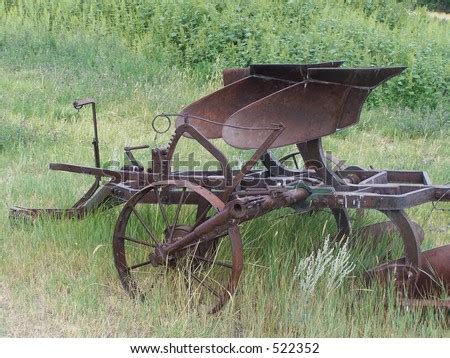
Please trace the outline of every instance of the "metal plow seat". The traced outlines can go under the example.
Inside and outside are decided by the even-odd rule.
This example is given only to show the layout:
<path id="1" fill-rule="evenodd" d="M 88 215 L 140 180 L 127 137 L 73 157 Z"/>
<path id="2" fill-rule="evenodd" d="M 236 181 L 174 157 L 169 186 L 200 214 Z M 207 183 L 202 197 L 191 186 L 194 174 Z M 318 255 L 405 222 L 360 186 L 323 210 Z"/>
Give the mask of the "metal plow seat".
<path id="1" fill-rule="evenodd" d="M 221 137 L 231 146 L 242 149 L 258 149 L 268 136 L 274 125 L 281 124 L 286 128 L 272 144 L 273 148 L 314 140 L 333 133 L 358 122 L 362 106 L 372 90 L 390 78 L 402 72 L 406 67 L 368 68 L 338 68 L 343 62 L 309 65 L 254 65 L 246 69 L 224 70 L 224 82 L 229 84 L 215 92 L 195 102 L 183 110 L 177 120 L 177 127 L 187 120 L 208 139 Z"/>
<path id="2" fill-rule="evenodd" d="M 245 68 L 231 68 L 223 70 L 223 77 L 224 87 L 194 102 L 182 110 L 177 120 L 177 128 L 184 123 L 187 115 L 191 124 L 203 135 L 209 139 L 221 138 L 223 125 L 231 115 L 248 105 L 258 100 L 289 86 L 306 79 L 307 69 L 311 67 L 330 67 L 339 66 L 344 62 L 327 62 L 325 63 L 298 65 L 255 65 Z M 211 122 L 207 122 L 194 117 L 204 118 Z"/>

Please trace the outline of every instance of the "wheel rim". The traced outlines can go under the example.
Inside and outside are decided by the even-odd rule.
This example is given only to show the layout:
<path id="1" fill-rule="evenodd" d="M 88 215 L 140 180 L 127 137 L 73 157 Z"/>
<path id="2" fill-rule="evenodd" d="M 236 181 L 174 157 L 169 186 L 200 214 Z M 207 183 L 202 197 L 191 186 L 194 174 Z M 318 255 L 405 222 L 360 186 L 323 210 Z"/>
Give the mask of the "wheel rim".
<path id="1" fill-rule="evenodd" d="M 423 239 L 421 236 L 421 233 L 409 218 L 406 213 L 402 210 L 389 210 L 385 211 L 381 211 L 391 220 L 398 230 L 403 242 L 406 264 L 420 270 L 422 265 L 421 243 Z"/>
<path id="2" fill-rule="evenodd" d="M 296 152 L 290 153 L 286 155 L 279 159 L 279 162 L 285 166 L 290 163 L 295 167 L 291 169 L 294 169 L 299 170 L 303 169 L 303 159 L 300 151 Z M 335 168 L 338 170 L 342 170 L 342 164 L 343 164 L 339 159 L 328 153 L 326 153 L 325 156 L 327 163 L 328 166 Z"/>
<path id="3" fill-rule="evenodd" d="M 114 233 L 113 244 L 114 260 L 123 288 L 133 297 L 145 298 L 158 283 L 163 275 L 167 276 L 168 283 L 174 282 L 181 277 L 184 283 L 178 288 L 188 294 L 187 304 L 196 303 L 208 309 L 211 314 L 219 311 L 235 292 L 242 268 L 243 255 L 239 231 L 236 226 L 231 226 L 224 232 L 204 243 L 196 242 L 168 255 L 165 264 L 156 264 L 153 259 L 155 251 L 161 244 L 178 240 L 224 207 L 224 203 L 208 190 L 186 181 L 170 180 L 151 184 L 134 195 L 125 205 L 119 216 Z M 148 205 L 148 200 L 155 200 L 154 205 Z"/>
<path id="4" fill-rule="evenodd" d="M 371 280 L 384 272 L 389 274 L 395 280 L 397 287 L 403 289 L 404 293 L 411 294 L 419 278 L 422 267 L 422 260 L 421 243 L 423 240 L 423 232 L 419 226 L 410 220 L 406 213 L 402 210 L 379 210 L 389 218 L 391 222 L 396 228 L 403 242 L 403 246 L 404 258 L 398 260 L 385 263 L 367 271 L 365 275 L 367 279 Z"/>

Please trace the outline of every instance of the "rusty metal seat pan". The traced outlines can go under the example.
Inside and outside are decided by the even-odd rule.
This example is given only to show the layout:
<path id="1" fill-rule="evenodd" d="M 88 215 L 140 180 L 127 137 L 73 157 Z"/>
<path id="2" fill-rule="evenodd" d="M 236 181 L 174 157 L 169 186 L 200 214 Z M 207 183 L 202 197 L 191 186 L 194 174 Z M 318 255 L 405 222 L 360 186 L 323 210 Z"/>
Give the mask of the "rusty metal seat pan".
<path id="1" fill-rule="evenodd" d="M 212 94 L 206 96 L 186 107 L 177 119 L 177 126 L 187 121 L 208 139 L 222 138 L 231 146 L 243 149 L 256 149 L 264 142 L 274 125 L 282 124 L 285 129 L 272 145 L 271 148 L 309 141 L 328 135 L 358 122 L 363 104 L 371 91 L 384 82 L 403 71 L 406 67 L 370 68 L 338 68 L 343 62 L 334 62 L 332 67 L 322 67 L 326 64 L 306 65 L 253 65 L 247 70 L 234 73 L 226 80 L 232 82 Z M 239 76 L 249 75 L 239 80 Z M 224 72 L 224 79 L 228 76 Z"/>
<path id="2" fill-rule="evenodd" d="M 266 128 L 279 123 L 283 124 L 286 128 L 271 146 L 273 148 L 308 141 L 326 136 L 358 122 L 363 104 L 372 89 L 403 71 L 405 67 L 393 67 L 389 68 L 363 68 L 353 69 L 331 68 L 316 68 L 308 69 L 307 80 L 292 85 L 252 103 L 236 112 L 226 121 L 222 131 L 222 138 L 231 146 L 243 149 L 257 149 L 269 135 L 267 130 L 257 130 L 262 127 Z M 251 128 L 254 130 L 237 128 L 239 127 Z"/>
<path id="3" fill-rule="evenodd" d="M 331 61 L 327 62 L 310 64 L 255 64 L 245 68 L 228 68 L 223 71 L 223 80 L 224 86 L 228 85 L 240 79 L 250 76 L 262 76 L 276 78 L 290 81 L 299 82 L 306 80 L 307 76 L 307 72 L 309 68 L 334 68 L 339 67 L 345 62 L 341 61 Z"/>
<path id="4" fill-rule="evenodd" d="M 203 135 L 209 139 L 222 138 L 222 126 L 233 113 L 256 101 L 291 85 L 305 80 L 308 68 L 327 67 L 337 67 L 342 65 L 343 61 L 335 61 L 312 64 L 262 64 L 254 65 L 244 68 L 236 68 L 226 69 L 223 71 L 224 87 L 196 101 L 183 109 L 177 119 L 177 127 L 185 122 L 185 118 L 188 118 L 190 123 Z M 207 118 L 210 122 L 203 121 L 195 117 Z"/>

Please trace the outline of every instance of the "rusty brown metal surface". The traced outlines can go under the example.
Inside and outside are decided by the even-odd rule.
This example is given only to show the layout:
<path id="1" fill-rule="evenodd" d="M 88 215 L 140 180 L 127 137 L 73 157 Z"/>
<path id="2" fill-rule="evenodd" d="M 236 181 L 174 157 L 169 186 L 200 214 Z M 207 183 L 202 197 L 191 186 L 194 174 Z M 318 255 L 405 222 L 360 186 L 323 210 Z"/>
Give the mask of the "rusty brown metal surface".
<path id="1" fill-rule="evenodd" d="M 410 266 L 405 258 L 401 258 L 378 266 L 368 271 L 366 278 L 369 280 L 376 280 L 380 282 L 385 283 L 392 279 L 396 279 L 396 285 L 400 288 L 407 287 L 412 296 L 418 298 L 441 294 L 443 291 L 450 295 L 450 245 L 438 247 L 422 252 L 422 263 L 417 269 L 417 281 L 412 286 L 408 280 L 408 276 L 407 272 L 415 269 Z"/>
<path id="2" fill-rule="evenodd" d="M 251 75 L 256 76 L 262 76 L 275 78 L 298 82 L 304 81 L 307 77 L 307 70 L 310 68 L 323 68 L 321 67 L 332 68 L 339 67 L 345 62 L 341 61 L 333 61 L 328 62 L 309 64 L 257 64 L 242 68 L 228 68 L 223 70 L 223 82 L 225 86 Z"/>
<path id="3" fill-rule="evenodd" d="M 347 86 L 305 82 L 292 85 L 285 89 L 277 92 L 251 104 L 231 115 L 226 124 L 234 127 L 224 126 L 222 134 L 223 138 L 230 146 L 242 149 L 254 149 L 260 146 L 266 133 L 257 128 L 266 127 L 274 123 L 282 123 L 286 128 L 284 134 L 273 143 L 272 148 L 290 145 L 315 139 L 333 133 L 337 130 L 339 121 L 342 116 L 341 111 L 345 103 L 348 90 Z M 235 127 L 254 127 L 252 133 Z"/>
<path id="4" fill-rule="evenodd" d="M 194 127 L 204 136 L 209 139 L 221 138 L 223 125 L 233 113 L 246 106 L 252 103 L 292 84 L 293 82 L 272 78 L 255 77 L 251 76 L 243 79 L 224 87 L 209 95 L 204 97 L 188 106 L 181 111 L 176 123 L 177 127 L 185 123 L 187 118 L 190 124 Z M 204 118 L 211 122 L 202 121 L 201 119 L 190 116 Z"/>
<path id="5" fill-rule="evenodd" d="M 322 82 L 333 83 L 357 87 L 369 88 L 372 89 L 380 85 L 391 78 L 398 75 L 406 69 L 406 67 L 387 67 L 383 68 L 308 68 L 307 75 L 308 79 Z"/>
<path id="6" fill-rule="evenodd" d="M 186 123 L 186 118 L 201 133 L 208 139 L 219 138 L 222 136 L 222 129 L 223 125 L 232 114 L 252 103 L 297 82 L 303 81 L 307 78 L 309 68 L 339 67 L 343 62 L 337 61 L 316 64 L 294 65 L 252 65 L 247 68 L 234 68 L 224 70 L 224 87 L 213 93 L 204 97 L 185 108 L 181 111 L 180 116 L 177 120 L 177 126 Z M 260 129 L 261 125 L 256 124 L 252 126 L 247 125 L 243 127 L 256 127 Z M 206 118 L 209 122 L 203 121 L 195 117 Z M 270 127 L 272 123 L 267 124 L 262 127 Z"/>
<path id="7" fill-rule="evenodd" d="M 279 147 L 313 140 L 333 133 L 337 130 L 354 124 L 359 120 L 360 112 L 363 104 L 371 90 L 389 78 L 400 73 L 405 68 L 396 68 L 382 69 L 378 68 L 364 69 L 316 68 L 307 68 L 308 79 L 260 99 L 231 115 L 223 129 L 222 136 L 227 143 L 234 147 L 245 149 L 255 149 L 261 145 L 264 132 L 258 131 L 258 127 L 266 127 L 273 123 L 282 123 L 287 129 L 284 134 L 272 146 Z M 251 134 L 236 127 L 250 127 L 256 129 Z"/>

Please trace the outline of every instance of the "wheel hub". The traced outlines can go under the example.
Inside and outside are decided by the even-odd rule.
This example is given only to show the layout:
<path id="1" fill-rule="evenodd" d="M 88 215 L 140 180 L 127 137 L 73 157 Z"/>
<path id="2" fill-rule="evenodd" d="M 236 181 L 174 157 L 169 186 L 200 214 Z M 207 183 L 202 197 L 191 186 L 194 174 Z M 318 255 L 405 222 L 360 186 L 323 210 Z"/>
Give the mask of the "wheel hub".
<path id="1" fill-rule="evenodd" d="M 165 237 L 165 242 L 160 245 L 158 245 L 153 253 L 149 255 L 149 259 L 154 267 L 155 266 L 163 265 L 166 263 L 166 259 L 170 266 L 175 266 L 176 260 L 184 256 L 188 250 L 186 249 L 181 250 L 177 251 L 170 256 L 168 260 L 167 259 L 167 253 L 165 248 L 167 244 L 171 244 L 179 240 L 185 236 L 193 230 L 193 227 L 188 225 L 177 225 L 173 228 L 166 228 L 164 233 Z"/>

